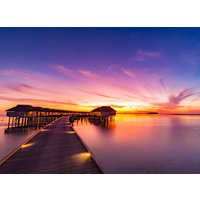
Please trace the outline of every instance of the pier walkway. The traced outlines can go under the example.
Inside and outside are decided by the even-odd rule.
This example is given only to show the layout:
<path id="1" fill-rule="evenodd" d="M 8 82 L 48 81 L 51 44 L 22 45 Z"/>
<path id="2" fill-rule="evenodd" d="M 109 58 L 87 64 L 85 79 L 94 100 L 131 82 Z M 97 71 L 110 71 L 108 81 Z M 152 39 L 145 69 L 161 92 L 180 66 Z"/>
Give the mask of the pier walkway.
<path id="1" fill-rule="evenodd" d="M 62 173 L 69 174 L 82 174 L 86 173 L 90 174 L 95 173 L 103 173 L 98 166 L 77 136 L 74 131 L 72 127 L 69 125 L 67 117 L 61 117 L 55 121 L 50 124 L 27 143 L 21 146 L 21 148 L 0 166 L 0 174 L 58 174 Z"/>

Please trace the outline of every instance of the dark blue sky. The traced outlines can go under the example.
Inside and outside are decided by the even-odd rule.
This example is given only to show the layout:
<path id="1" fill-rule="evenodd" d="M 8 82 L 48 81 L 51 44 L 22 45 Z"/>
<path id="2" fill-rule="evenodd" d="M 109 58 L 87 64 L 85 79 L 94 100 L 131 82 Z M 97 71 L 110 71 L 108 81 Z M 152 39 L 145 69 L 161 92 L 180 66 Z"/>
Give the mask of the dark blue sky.
<path id="1" fill-rule="evenodd" d="M 187 51 L 192 51 L 189 56 L 196 56 L 199 52 L 200 32 L 200 28 L 0 28 L 0 55 L 1 65 L 7 65 L 16 64 L 23 67 L 28 67 L 35 64 L 35 68 L 39 68 L 47 63 L 64 64 L 70 67 L 92 67 L 99 67 L 114 64 L 126 65 L 130 68 L 134 63 L 132 58 L 138 49 L 153 51 L 160 51 L 164 56 L 158 60 L 150 61 L 149 59 L 150 64 L 165 64 L 181 65 L 180 64 L 186 65 L 190 63 L 184 63 L 181 53 L 187 53 Z"/>

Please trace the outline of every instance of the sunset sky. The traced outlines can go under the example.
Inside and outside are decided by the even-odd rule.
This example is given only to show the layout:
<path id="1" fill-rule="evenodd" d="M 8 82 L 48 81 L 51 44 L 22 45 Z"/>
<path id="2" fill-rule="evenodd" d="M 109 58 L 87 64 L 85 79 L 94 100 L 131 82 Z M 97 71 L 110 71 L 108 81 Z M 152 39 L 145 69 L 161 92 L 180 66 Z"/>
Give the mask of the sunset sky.
<path id="1" fill-rule="evenodd" d="M 200 113 L 200 28 L 0 28 L 0 112 L 3 113 L 3 111 L 18 104 L 29 104 L 34 106 L 38 106 L 71 110 L 80 110 L 89 111 L 97 106 L 106 105 L 110 105 L 119 112 L 140 112 L 157 111 L 161 113 Z"/>

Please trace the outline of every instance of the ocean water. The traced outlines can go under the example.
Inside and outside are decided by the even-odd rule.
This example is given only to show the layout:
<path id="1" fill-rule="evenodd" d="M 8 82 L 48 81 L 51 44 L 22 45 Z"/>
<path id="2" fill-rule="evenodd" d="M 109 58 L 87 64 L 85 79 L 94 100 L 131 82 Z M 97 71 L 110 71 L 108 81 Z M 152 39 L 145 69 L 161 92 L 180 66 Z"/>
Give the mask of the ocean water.
<path id="1" fill-rule="evenodd" d="M 90 123 L 88 119 L 84 119 L 74 123 L 75 129 L 91 151 L 97 161 L 106 173 L 116 173 L 120 174 L 131 173 L 137 174 L 158 173 L 200 173 L 200 116 L 196 115 L 153 115 L 131 114 L 118 114 L 111 122 L 103 125 L 101 125 Z"/>
<path id="2" fill-rule="evenodd" d="M 15 149 L 23 143 L 30 137 L 38 132 L 38 130 L 31 128 L 15 128 L 8 130 L 7 129 L 8 118 L 5 116 L 0 116 L 0 161 L 8 155 Z"/>

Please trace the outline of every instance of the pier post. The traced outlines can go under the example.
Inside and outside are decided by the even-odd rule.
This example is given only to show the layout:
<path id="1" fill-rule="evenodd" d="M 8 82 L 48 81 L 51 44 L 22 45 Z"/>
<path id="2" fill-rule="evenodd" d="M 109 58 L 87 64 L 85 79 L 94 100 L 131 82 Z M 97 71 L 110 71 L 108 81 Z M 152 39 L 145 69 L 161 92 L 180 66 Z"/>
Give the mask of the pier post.
<path id="1" fill-rule="evenodd" d="M 13 128 L 14 118 L 14 117 L 12 117 L 12 126 Z"/>
<path id="2" fill-rule="evenodd" d="M 23 127 L 23 125 L 24 117 L 22 117 L 21 123 L 21 127 Z"/>
<path id="3" fill-rule="evenodd" d="M 24 122 L 24 126 L 26 126 L 26 121 L 27 117 L 25 115 Z"/>
<path id="4" fill-rule="evenodd" d="M 36 128 L 38 125 L 38 116 L 36 116 Z"/>
<path id="5" fill-rule="evenodd" d="M 8 124 L 8 128 L 10 128 L 10 115 L 9 117 Z"/>
<path id="6" fill-rule="evenodd" d="M 15 124 L 15 128 L 17 125 L 17 117 L 14 117 Z"/>
<path id="7" fill-rule="evenodd" d="M 17 122 L 17 127 L 21 126 L 20 125 L 20 117 L 18 117 Z"/>
<path id="8" fill-rule="evenodd" d="M 29 117 L 27 117 L 27 126 L 29 126 Z"/>
<path id="9" fill-rule="evenodd" d="M 29 117 L 27 117 L 27 126 L 29 126 Z"/>

